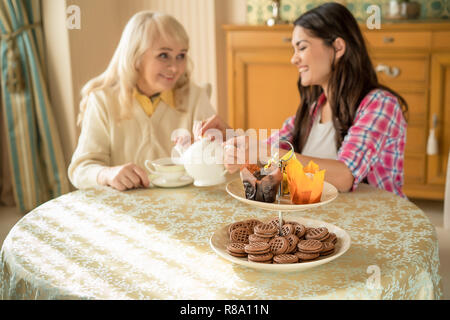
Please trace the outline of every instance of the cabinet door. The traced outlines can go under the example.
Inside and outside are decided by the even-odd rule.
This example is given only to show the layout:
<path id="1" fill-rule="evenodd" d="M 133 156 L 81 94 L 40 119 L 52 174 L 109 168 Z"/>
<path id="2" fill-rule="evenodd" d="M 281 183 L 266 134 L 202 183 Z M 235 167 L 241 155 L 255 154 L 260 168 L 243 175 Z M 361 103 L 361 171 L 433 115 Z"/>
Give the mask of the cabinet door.
<path id="1" fill-rule="evenodd" d="M 445 181 L 450 142 L 450 53 L 445 53 L 441 54 L 432 54 L 431 65 L 430 112 L 428 118 L 430 128 L 433 124 L 433 116 L 436 115 L 437 121 L 436 133 L 439 151 L 437 155 L 428 156 L 428 169 L 427 182 L 430 184 L 437 184 L 444 185 Z"/>
<path id="2" fill-rule="evenodd" d="M 404 54 L 402 53 L 378 53 L 372 55 L 372 60 L 380 82 L 399 93 L 405 99 L 408 104 L 408 116 L 407 139 L 405 148 L 404 171 L 404 179 L 405 187 L 409 187 L 415 185 L 422 185 L 426 183 L 426 153 L 427 125 L 428 107 L 427 109 L 428 91 L 429 56 L 425 53 Z"/>
<path id="3" fill-rule="evenodd" d="M 235 53 L 234 87 L 235 97 L 235 112 L 230 122 L 234 123 L 233 128 L 250 129 L 280 129 L 284 120 L 290 116 L 295 115 L 300 100 L 297 88 L 298 71 L 290 62 L 292 51 L 288 49 L 275 49 L 267 50 L 262 49 L 258 50 L 240 51 Z"/>

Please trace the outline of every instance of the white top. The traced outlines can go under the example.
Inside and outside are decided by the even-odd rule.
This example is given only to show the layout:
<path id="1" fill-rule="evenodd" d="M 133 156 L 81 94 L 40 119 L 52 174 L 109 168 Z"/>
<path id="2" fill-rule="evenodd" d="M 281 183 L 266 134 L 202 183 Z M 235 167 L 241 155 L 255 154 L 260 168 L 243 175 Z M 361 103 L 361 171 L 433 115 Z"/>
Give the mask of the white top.
<path id="1" fill-rule="evenodd" d="M 337 149 L 335 139 L 335 135 L 336 131 L 331 120 L 325 123 L 320 123 L 321 117 L 320 111 L 319 114 L 316 118 L 314 122 L 310 133 L 306 143 L 302 151 L 302 155 L 320 158 L 325 159 L 337 159 Z"/>
<path id="2" fill-rule="evenodd" d="M 77 147 L 73 155 L 68 171 L 69 179 L 75 187 L 80 189 L 92 187 L 97 185 L 97 176 L 100 170 L 106 167 L 121 165 L 132 162 L 144 169 L 144 160 L 152 160 L 164 157 L 170 157 L 173 146 L 172 133 L 177 129 L 185 129 L 191 133 L 194 121 L 204 120 L 216 113 L 210 103 L 206 87 L 197 85 L 191 82 L 187 87 L 180 88 L 175 97 L 175 108 L 171 107 L 161 100 L 153 114 L 149 117 L 136 99 L 133 101 L 132 118 L 117 122 L 115 116 L 119 111 L 119 103 L 116 91 L 109 89 L 98 90 L 90 94 Z"/>

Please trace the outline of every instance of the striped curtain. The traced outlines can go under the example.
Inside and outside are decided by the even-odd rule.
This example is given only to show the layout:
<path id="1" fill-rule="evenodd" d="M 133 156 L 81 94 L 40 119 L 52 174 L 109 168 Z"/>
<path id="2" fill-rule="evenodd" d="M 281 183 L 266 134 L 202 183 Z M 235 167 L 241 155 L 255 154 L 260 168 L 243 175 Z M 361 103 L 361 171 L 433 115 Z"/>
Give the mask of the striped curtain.
<path id="1" fill-rule="evenodd" d="M 41 28 L 40 1 L 32 0 L 0 0 L 0 31 L 1 35 L 0 52 L 1 92 L 1 104 L 7 143 L 7 147 L 15 201 L 18 207 L 24 214 L 40 204 L 69 191 L 69 186 L 60 141 L 50 103 L 47 89 L 43 45 L 43 36 Z"/>

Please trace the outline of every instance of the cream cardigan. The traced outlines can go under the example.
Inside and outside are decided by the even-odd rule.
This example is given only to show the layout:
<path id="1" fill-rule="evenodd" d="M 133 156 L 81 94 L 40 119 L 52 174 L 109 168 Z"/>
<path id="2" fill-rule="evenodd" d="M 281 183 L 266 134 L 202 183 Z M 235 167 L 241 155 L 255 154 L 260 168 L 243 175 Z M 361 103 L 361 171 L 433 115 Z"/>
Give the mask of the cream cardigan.
<path id="1" fill-rule="evenodd" d="M 145 169 L 144 163 L 147 159 L 151 160 L 163 157 L 170 157 L 172 148 L 174 144 L 171 140 L 172 131 L 180 128 L 188 130 L 192 135 L 193 121 L 198 120 L 204 120 L 216 113 L 210 103 L 206 87 L 200 87 L 192 82 L 176 92 L 175 99 L 175 108 L 169 106 L 164 101 L 160 102 L 152 115 L 148 116 L 135 98 L 132 107 L 132 118 L 124 120 L 116 121 L 119 108 L 117 93 L 111 89 L 106 89 L 93 92 L 89 97 L 82 124 L 81 132 L 77 146 L 68 169 L 69 179 L 76 188 L 82 189 L 96 186 L 98 173 L 105 167 L 121 165 L 131 162 Z"/>

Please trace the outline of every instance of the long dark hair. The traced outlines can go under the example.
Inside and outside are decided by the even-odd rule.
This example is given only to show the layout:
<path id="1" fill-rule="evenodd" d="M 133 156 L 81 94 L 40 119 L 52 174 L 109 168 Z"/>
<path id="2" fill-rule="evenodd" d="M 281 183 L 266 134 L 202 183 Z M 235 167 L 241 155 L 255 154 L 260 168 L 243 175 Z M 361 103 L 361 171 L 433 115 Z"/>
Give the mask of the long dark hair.
<path id="1" fill-rule="evenodd" d="M 401 96 L 391 89 L 380 84 L 373 66 L 368 54 L 362 34 L 354 17 L 346 7 L 337 3 L 326 3 L 303 14 L 295 20 L 294 25 L 302 27 L 311 36 L 323 39 L 325 45 L 331 47 L 335 39 L 339 37 L 345 41 L 346 45 L 345 53 L 332 67 L 328 87 L 327 98 L 332 111 L 332 119 L 336 134 L 336 145 L 339 149 L 349 129 L 352 125 L 359 105 L 364 97 L 372 90 L 378 88 L 391 92 L 399 100 L 405 120 L 408 108 L 406 101 Z M 301 152 L 306 143 L 311 127 L 310 107 L 316 102 L 324 90 L 319 85 L 302 86 L 300 77 L 297 84 L 300 95 L 301 101 L 296 114 L 293 141 L 295 152 Z"/>

